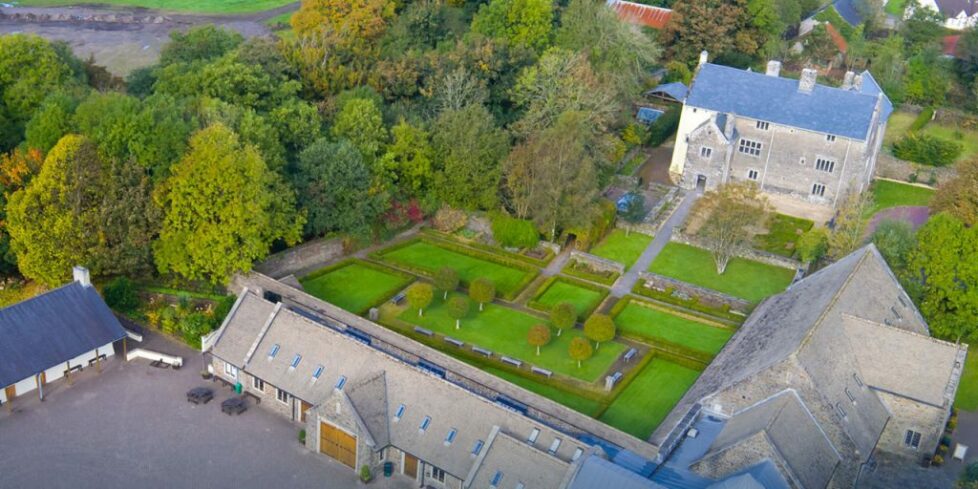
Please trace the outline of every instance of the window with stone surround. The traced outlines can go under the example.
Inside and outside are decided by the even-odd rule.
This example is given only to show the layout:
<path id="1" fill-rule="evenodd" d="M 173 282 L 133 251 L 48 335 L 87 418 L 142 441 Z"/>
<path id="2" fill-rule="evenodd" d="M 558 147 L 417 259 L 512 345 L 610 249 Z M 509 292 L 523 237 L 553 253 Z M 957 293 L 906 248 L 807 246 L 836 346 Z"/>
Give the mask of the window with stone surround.
<path id="1" fill-rule="evenodd" d="M 761 121 L 757 121 L 756 124 L 756 128 L 762 130 L 768 130 L 770 126 L 771 125 L 767 122 Z"/>
<path id="2" fill-rule="evenodd" d="M 816 161 L 815 170 L 826 172 L 831 174 L 834 170 L 835 161 L 830 160 L 823 158 L 817 158 Z"/>
<path id="3" fill-rule="evenodd" d="M 759 172 L 758 171 L 753 169 L 749 169 L 747 173 L 747 178 L 754 181 L 758 180 L 759 176 Z"/>
<path id="4" fill-rule="evenodd" d="M 277 400 L 283 403 L 288 403 L 290 398 L 289 394 L 285 391 L 277 387 L 276 392 L 276 396 Z"/>
<path id="5" fill-rule="evenodd" d="M 712 155 L 712 148 L 704 146 L 700 148 L 700 156 L 704 158 L 710 158 Z"/>
<path id="6" fill-rule="evenodd" d="M 760 156 L 762 148 L 762 143 L 742 138 L 740 141 L 738 150 L 741 153 L 756 157 Z"/>
<path id="7" fill-rule="evenodd" d="M 224 367 L 225 373 L 226 375 L 234 379 L 237 379 L 238 371 L 237 367 L 234 366 L 229 363 L 225 363 L 225 369 Z"/>
<path id="8" fill-rule="evenodd" d="M 833 142 L 836 140 L 836 136 L 831 134 L 827 134 L 826 137 L 826 141 L 829 142 Z"/>
<path id="9" fill-rule="evenodd" d="M 920 441 L 921 437 L 921 433 L 917 432 L 913 430 L 907 430 L 905 436 L 904 445 L 909 448 L 915 449 L 919 448 Z"/>
<path id="10" fill-rule="evenodd" d="M 434 466 L 432 466 L 431 477 L 441 483 L 444 483 L 446 474 L 444 470 Z"/>
<path id="11" fill-rule="evenodd" d="M 256 377 L 252 377 L 252 385 L 254 389 L 259 391 L 264 392 L 264 381 L 261 379 Z"/>
<path id="12" fill-rule="evenodd" d="M 814 183 L 812 189 L 812 195 L 823 197 L 825 193 L 826 188 L 825 185 L 818 183 Z"/>

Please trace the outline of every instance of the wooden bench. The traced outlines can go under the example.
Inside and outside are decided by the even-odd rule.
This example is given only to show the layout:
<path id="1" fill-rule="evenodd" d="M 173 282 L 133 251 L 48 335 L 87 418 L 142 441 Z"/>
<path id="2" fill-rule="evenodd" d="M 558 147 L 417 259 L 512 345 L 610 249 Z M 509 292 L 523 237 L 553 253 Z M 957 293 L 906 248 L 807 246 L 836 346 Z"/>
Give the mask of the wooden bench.
<path id="1" fill-rule="evenodd" d="M 391 303 L 395 305 L 399 305 L 404 301 L 406 297 L 406 293 L 405 292 L 401 292 L 397 294 L 390 300 Z"/>
<path id="2" fill-rule="evenodd" d="M 542 375 L 548 378 L 552 377 L 553 373 L 552 371 L 538 367 L 535 366 L 531 368 L 532 372 L 537 374 Z"/>
<path id="3" fill-rule="evenodd" d="M 517 367 L 521 367 L 522 365 L 522 361 L 505 356 L 503 356 L 499 359 L 505 363 L 507 363 L 513 365 Z"/>
<path id="4" fill-rule="evenodd" d="M 453 345 L 458 347 L 462 347 L 465 346 L 463 342 L 454 338 L 447 336 L 446 335 L 443 339 L 447 342 Z"/>
<path id="5" fill-rule="evenodd" d="M 414 329 L 415 332 L 429 337 L 434 336 L 434 333 L 430 330 L 416 326 Z"/>
<path id="6" fill-rule="evenodd" d="M 488 350 L 478 347 L 474 347 L 471 349 L 477 353 L 479 353 L 487 357 L 491 357 L 492 356 L 492 352 Z"/>
<path id="7" fill-rule="evenodd" d="M 624 359 L 626 362 L 631 360 L 638 354 L 637 349 L 633 348 L 630 348 L 624 356 Z"/>

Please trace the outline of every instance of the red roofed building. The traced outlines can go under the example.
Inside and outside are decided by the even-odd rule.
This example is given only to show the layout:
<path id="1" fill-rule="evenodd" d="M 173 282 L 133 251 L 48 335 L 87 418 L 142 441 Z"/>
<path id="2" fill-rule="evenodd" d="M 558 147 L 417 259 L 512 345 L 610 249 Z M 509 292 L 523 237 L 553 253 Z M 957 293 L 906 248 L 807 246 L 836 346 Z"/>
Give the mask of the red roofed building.
<path id="1" fill-rule="evenodd" d="M 630 23 L 650 27 L 656 29 L 662 29 L 667 25 L 671 17 L 672 10 L 638 3 L 620 0 L 607 0 L 607 5 L 615 10 L 620 20 Z"/>
<path id="2" fill-rule="evenodd" d="M 836 46 L 840 53 L 845 54 L 848 49 L 848 45 L 846 40 L 842 34 L 830 23 L 826 22 L 825 24 L 826 28 L 826 31 L 832 40 L 833 44 Z"/>

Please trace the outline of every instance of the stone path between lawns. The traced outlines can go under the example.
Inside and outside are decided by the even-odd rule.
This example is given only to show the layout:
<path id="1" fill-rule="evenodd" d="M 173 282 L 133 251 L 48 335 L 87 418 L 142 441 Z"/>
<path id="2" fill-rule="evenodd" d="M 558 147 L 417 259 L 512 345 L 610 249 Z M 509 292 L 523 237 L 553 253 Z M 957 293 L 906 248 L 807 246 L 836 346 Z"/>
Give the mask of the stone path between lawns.
<path id="1" fill-rule="evenodd" d="M 647 270 L 653 261 L 669 242 L 674 229 L 684 222 L 695 202 L 701 195 L 701 191 L 697 190 L 686 194 L 679 206 L 662 227 L 656 234 L 653 240 L 642 253 L 634 265 L 616 281 L 611 290 L 610 296 L 621 298 L 631 293 L 632 289 L 639 279 L 640 272 Z"/>

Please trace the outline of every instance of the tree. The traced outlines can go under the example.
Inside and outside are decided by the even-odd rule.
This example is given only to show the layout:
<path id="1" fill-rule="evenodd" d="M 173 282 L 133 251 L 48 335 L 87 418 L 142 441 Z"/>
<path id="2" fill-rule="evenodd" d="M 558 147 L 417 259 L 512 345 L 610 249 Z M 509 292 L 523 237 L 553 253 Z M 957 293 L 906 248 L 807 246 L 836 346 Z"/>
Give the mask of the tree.
<path id="1" fill-rule="evenodd" d="M 459 285 L 459 277 L 458 273 L 454 268 L 448 267 L 441 267 L 435 275 L 434 279 L 435 287 L 444 291 L 443 300 L 447 300 L 448 293 L 456 289 Z"/>
<path id="2" fill-rule="evenodd" d="M 433 150 L 430 143 L 430 135 L 425 131 L 410 124 L 402 119 L 391 131 L 393 140 L 384 156 L 382 166 L 386 172 L 392 175 L 391 179 L 396 188 L 410 196 L 419 197 L 426 196 L 433 177 Z"/>
<path id="3" fill-rule="evenodd" d="M 422 282 L 417 282 L 408 288 L 406 294 L 409 305 L 413 308 L 418 310 L 418 315 L 419 317 L 423 315 L 423 309 L 429 305 L 433 298 L 433 289 L 430 284 Z"/>
<path id="4" fill-rule="evenodd" d="M 311 236 L 320 236 L 330 232 L 340 232 L 358 234 L 365 234 L 380 211 L 380 199 L 371 193 L 371 174 L 361 155 L 351 143 L 345 140 L 333 143 L 324 138 L 317 141 L 300 153 L 293 180 L 301 205 L 307 217 L 305 232 Z"/>
<path id="5" fill-rule="evenodd" d="M 863 243 L 866 232 L 867 221 L 864 217 L 867 213 L 871 203 L 870 197 L 866 194 L 851 193 L 846 199 L 842 206 L 840 206 L 834 219 L 834 225 L 829 236 L 827 253 L 830 258 L 837 260 L 853 252 Z"/>
<path id="6" fill-rule="evenodd" d="M 912 224 L 902 220 L 884 219 L 877 226 L 871 237 L 872 241 L 878 249 L 890 267 L 897 276 L 902 276 L 906 270 L 908 258 L 917 242 Z"/>
<path id="7" fill-rule="evenodd" d="M 931 330 L 935 336 L 959 341 L 972 336 L 978 326 L 978 263 L 973 258 L 978 246 L 978 228 L 968 228 L 958 219 L 944 212 L 933 217 L 918 231 L 916 248 L 911 252 L 908 267 L 910 279 L 919 289 L 920 310 L 928 321 Z"/>
<path id="8" fill-rule="evenodd" d="M 487 4 L 482 5 L 473 19 L 471 31 L 492 37 L 504 39 L 515 45 L 527 47 L 539 52 L 549 45 L 553 19 L 553 0 L 492 0 Z"/>
<path id="9" fill-rule="evenodd" d="M 725 183 L 716 189 L 705 194 L 696 204 L 694 212 L 705 220 L 697 235 L 712 253 L 718 274 L 723 274 L 731 258 L 737 256 L 744 248 L 748 247 L 751 237 L 751 228 L 765 222 L 769 213 L 769 205 L 767 199 L 759 191 L 758 187 L 753 182 Z"/>
<path id="10" fill-rule="evenodd" d="M 234 272 L 250 270 L 254 260 L 264 257 L 275 240 L 283 240 L 290 245 L 298 241 L 304 220 L 294 212 L 295 196 L 279 176 L 269 170 L 254 147 L 240 142 L 238 136 L 224 125 L 215 124 L 194 134 L 190 141 L 190 149 L 183 159 L 172 168 L 172 174 L 158 190 L 157 201 L 164 211 L 163 225 L 153 249 L 160 273 L 175 272 L 190 280 L 206 279 L 213 283 L 225 283 Z"/>
<path id="11" fill-rule="evenodd" d="M 592 356 L 594 351 L 587 339 L 581 337 L 577 337 L 570 342 L 568 351 L 571 358 L 577 362 L 578 368 L 581 368 L 582 362 L 588 360 Z"/>
<path id="12" fill-rule="evenodd" d="M 46 154 L 63 136 L 71 131 L 72 125 L 72 115 L 77 104 L 73 98 L 63 92 L 57 92 L 48 96 L 26 124 L 25 131 L 25 143 L 28 148 L 37 149 Z"/>
<path id="13" fill-rule="evenodd" d="M 829 234 L 827 229 L 823 227 L 813 227 L 801 235 L 796 244 L 799 259 L 804 263 L 813 263 L 825 256 L 828 248 L 828 240 Z"/>
<path id="14" fill-rule="evenodd" d="M 335 118 L 331 131 L 333 137 L 339 139 L 344 138 L 349 140 L 362 154 L 365 162 L 372 166 L 374 161 L 379 157 L 386 144 L 388 136 L 387 131 L 383 123 L 383 118 L 379 109 L 372 100 L 359 98 L 347 101 Z"/>
<path id="15" fill-rule="evenodd" d="M 945 212 L 959 219 L 971 228 L 978 223 L 978 158 L 972 158 L 956 165 L 956 177 L 941 185 L 933 199 L 931 205 L 935 212 Z"/>
<path id="16" fill-rule="evenodd" d="M 107 305 L 116 311 L 127 312 L 135 311 L 139 304 L 139 299 L 136 286 L 132 281 L 125 277 L 118 277 L 105 285 L 102 292 Z"/>
<path id="17" fill-rule="evenodd" d="M 490 303 L 494 300 L 496 293 L 495 285 L 490 279 L 481 277 L 474 280 L 469 286 L 469 294 L 472 300 L 479 303 L 479 312 L 483 311 L 483 307 L 485 303 Z"/>
<path id="18" fill-rule="evenodd" d="M 443 112 L 436 120 L 432 132 L 432 143 L 435 159 L 442 166 L 436 171 L 435 180 L 438 197 L 451 206 L 468 209 L 490 209 L 496 206 L 500 172 L 500 164 L 508 148 L 508 139 L 505 132 L 495 126 L 492 115 L 482 106 L 471 105 L 459 110 Z"/>
<path id="19" fill-rule="evenodd" d="M 536 324 L 529 329 L 527 339 L 528 343 L 536 348 L 536 355 L 539 356 L 541 347 L 547 345 L 551 339 L 551 335 L 550 328 L 543 324 Z"/>
<path id="20" fill-rule="evenodd" d="M 630 192 L 626 197 L 624 209 L 619 209 L 618 214 L 625 222 L 629 224 L 626 228 L 626 237 L 633 226 L 642 222 L 647 213 L 645 206 L 645 199 L 643 195 L 637 192 Z"/>
<path id="21" fill-rule="evenodd" d="M 753 24 L 747 6 L 748 0 L 676 0 L 670 21 L 663 32 L 664 41 L 672 52 L 674 58 L 688 63 L 696 59 L 703 49 L 716 56 L 734 52 L 738 52 L 752 57 L 764 43 L 766 38 Z"/>
<path id="22" fill-rule="evenodd" d="M 590 316 L 584 323 L 584 333 L 586 337 L 596 343 L 595 349 L 599 348 L 601 342 L 609 341 L 614 338 L 616 331 L 616 327 L 611 317 L 605 314 L 595 313 Z"/>
<path id="23" fill-rule="evenodd" d="M 574 303 L 564 301 L 557 304 L 551 308 L 550 315 L 551 321 L 557 329 L 557 336 L 561 335 L 562 331 L 573 328 L 576 324 L 578 315 Z"/>
<path id="24" fill-rule="evenodd" d="M 467 298 L 458 294 L 448 301 L 447 308 L 449 315 L 456 320 L 455 329 L 460 329 L 460 320 L 468 314 L 470 308 L 470 304 Z"/>
<path id="25" fill-rule="evenodd" d="M 170 42 L 166 43 L 160 53 L 160 65 L 167 65 L 177 63 L 191 63 L 197 61 L 207 61 L 219 58 L 237 47 L 243 40 L 243 36 L 234 30 L 219 28 L 210 24 L 193 27 L 184 32 L 175 30 L 170 33 Z"/>

